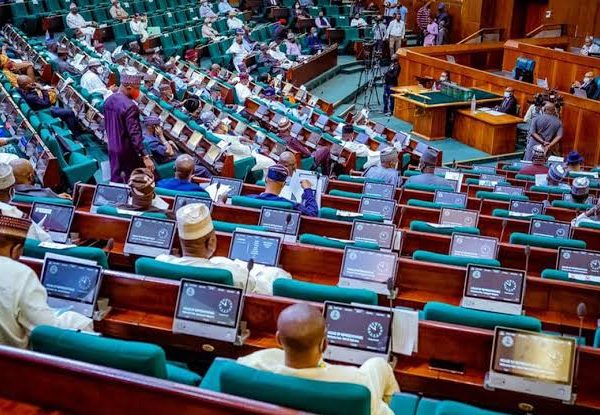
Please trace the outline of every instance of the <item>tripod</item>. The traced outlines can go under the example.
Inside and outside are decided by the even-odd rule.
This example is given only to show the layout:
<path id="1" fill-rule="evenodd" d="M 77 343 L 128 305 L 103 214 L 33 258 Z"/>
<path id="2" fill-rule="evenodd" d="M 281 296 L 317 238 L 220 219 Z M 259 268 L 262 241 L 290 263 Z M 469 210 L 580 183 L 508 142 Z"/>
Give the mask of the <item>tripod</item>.
<path id="1" fill-rule="evenodd" d="M 373 101 L 376 100 L 377 107 L 381 105 L 383 101 L 380 101 L 379 93 L 377 89 L 377 81 L 383 77 L 381 62 L 383 55 L 381 41 L 375 41 L 370 45 L 370 52 L 367 48 L 367 44 L 365 44 L 365 50 L 363 51 L 364 61 L 365 64 L 359 76 L 358 85 L 358 90 L 360 90 L 363 85 L 363 80 L 365 81 L 364 88 L 365 95 L 360 109 L 365 109 L 370 110 L 374 105 Z M 354 99 L 355 108 L 357 103 L 359 94 L 357 93 Z"/>

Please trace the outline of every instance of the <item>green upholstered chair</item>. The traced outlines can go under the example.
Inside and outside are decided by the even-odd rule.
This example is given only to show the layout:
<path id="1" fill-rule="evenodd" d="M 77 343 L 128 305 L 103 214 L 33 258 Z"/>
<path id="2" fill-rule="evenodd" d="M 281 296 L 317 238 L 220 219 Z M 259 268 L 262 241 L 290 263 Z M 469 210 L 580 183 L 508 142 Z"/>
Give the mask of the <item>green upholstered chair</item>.
<path id="1" fill-rule="evenodd" d="M 439 203 L 428 201 L 421 200 L 417 199 L 409 199 L 407 203 L 408 206 L 420 207 L 424 208 L 437 209 L 445 208 L 463 209 L 465 208 L 461 205 L 449 204 Z"/>
<path id="2" fill-rule="evenodd" d="M 552 269 L 545 269 L 542 273 L 540 277 L 553 280 L 558 280 L 563 281 L 579 283 L 600 286 L 600 282 L 598 282 L 591 280 L 586 280 L 588 281 L 574 279 L 569 277 L 569 272 Z"/>
<path id="3" fill-rule="evenodd" d="M 378 297 L 376 293 L 365 289 L 358 289 L 341 287 L 311 283 L 292 279 L 280 278 L 273 281 L 273 295 L 309 301 L 321 302 L 332 301 L 346 303 L 357 303 L 373 305 L 378 305 Z"/>
<path id="4" fill-rule="evenodd" d="M 410 183 L 405 184 L 405 189 L 422 191 L 433 192 L 434 192 L 438 190 L 443 191 L 449 191 L 451 192 L 455 190 L 451 186 L 439 185 L 430 185 Z"/>
<path id="5" fill-rule="evenodd" d="M 157 186 L 155 189 L 155 193 L 160 196 L 174 197 L 179 196 L 184 196 L 199 197 L 203 198 L 210 199 L 210 195 L 206 192 L 202 191 L 180 191 L 162 188 Z"/>
<path id="6" fill-rule="evenodd" d="M 410 177 L 417 176 L 423 173 L 420 172 L 422 171 L 416 170 L 408 169 L 410 170 L 406 170 L 403 175 L 405 176 L 403 177 Z"/>
<path id="7" fill-rule="evenodd" d="M 383 216 L 375 214 L 354 214 L 350 216 L 344 216 L 343 212 L 341 215 L 337 209 L 325 207 L 319 210 L 319 217 L 321 218 L 341 221 L 352 222 L 356 219 L 360 219 L 365 220 L 377 222 L 383 222 L 384 220 Z"/>
<path id="8" fill-rule="evenodd" d="M 515 177 L 517 180 L 521 180 L 535 182 L 535 176 L 531 175 L 520 174 L 516 174 Z"/>
<path id="9" fill-rule="evenodd" d="M 492 330 L 497 326 L 507 327 L 540 332 L 542 328 L 541 321 L 536 318 L 520 315 L 511 315 L 470 309 L 438 302 L 428 302 L 424 307 L 422 315 L 424 320 L 430 320 L 456 324 Z"/>
<path id="10" fill-rule="evenodd" d="M 444 400 L 437 403 L 434 415 L 503 415 L 504 413 L 482 409 L 477 407 L 466 404 L 460 402 L 452 401 L 448 401 Z M 420 411 L 416 413 L 419 415 L 426 415 Z"/>
<path id="11" fill-rule="evenodd" d="M 45 248 L 40 246 L 41 241 L 30 239 L 26 239 L 24 246 L 24 250 L 23 254 L 28 257 L 43 259 L 46 253 L 52 253 L 95 261 L 97 264 L 106 269 L 108 268 L 108 259 L 106 253 L 102 249 L 94 247 L 76 247 L 64 249 L 55 249 Z"/>
<path id="12" fill-rule="evenodd" d="M 530 188 L 530 191 L 543 193 L 556 194 L 565 194 L 570 193 L 570 188 L 565 188 L 557 186 L 539 186 L 535 185 Z"/>
<path id="13" fill-rule="evenodd" d="M 272 201 L 259 199 L 245 196 L 235 196 L 231 198 L 232 205 L 236 206 L 240 206 L 259 209 L 263 207 L 267 207 L 287 209 L 293 209 L 293 203 L 291 202 Z"/>
<path id="14" fill-rule="evenodd" d="M 475 235 L 480 235 L 480 231 L 478 228 L 474 227 L 456 226 L 438 227 L 431 226 L 428 222 L 420 221 L 415 220 L 410 222 L 410 230 L 414 231 L 446 235 L 450 235 L 453 233 L 463 233 Z"/>
<path id="15" fill-rule="evenodd" d="M 258 225 L 253 225 L 228 222 L 213 220 L 213 224 L 215 231 L 227 233 L 233 233 L 237 229 L 244 229 L 265 232 L 269 230 L 266 227 Z"/>
<path id="16" fill-rule="evenodd" d="M 479 199 L 484 199 L 502 201 L 507 201 L 516 200 L 525 201 L 529 200 L 528 196 L 524 195 L 520 195 L 503 193 L 499 193 L 488 191 L 477 191 L 475 196 Z"/>
<path id="17" fill-rule="evenodd" d="M 377 183 L 385 183 L 384 180 L 378 179 L 370 179 L 360 176 L 354 176 L 342 174 L 343 175 L 339 175 L 337 179 L 341 181 L 347 182 L 358 183 L 364 183 L 368 181 L 370 182 Z"/>
<path id="18" fill-rule="evenodd" d="M 325 415 L 368 415 L 370 411 L 370 391 L 362 385 L 338 382 L 324 382 L 276 374 L 248 367 L 227 359 L 217 358 L 211 365 L 200 386 L 201 388 L 269 403 L 303 411 Z"/>
<path id="19" fill-rule="evenodd" d="M 242 159 L 241 159 L 234 162 L 234 174 L 235 178 L 243 180 L 245 179 L 247 175 L 256 164 L 256 159 L 253 157 L 247 157 Z"/>
<path id="20" fill-rule="evenodd" d="M 164 350 L 160 347 L 154 344 L 113 339 L 92 334 L 42 325 L 37 327 L 32 331 L 30 339 L 32 349 L 38 352 L 136 373 L 162 379 L 166 379 L 193 386 L 200 385 L 201 377 L 195 373 L 167 362 Z"/>
<path id="21" fill-rule="evenodd" d="M 498 267 L 502 264 L 496 259 L 489 259 L 473 258 L 454 256 L 422 250 L 417 250 L 413 252 L 412 259 L 426 262 L 430 262 L 456 266 L 465 267 L 469 264 L 492 266 Z"/>
<path id="22" fill-rule="evenodd" d="M 511 234 L 509 240 L 511 244 L 524 245 L 546 248 L 557 249 L 563 247 L 585 249 L 587 245 L 585 241 L 573 239 L 561 238 L 546 236 L 533 235 L 517 232 Z"/>
<path id="23" fill-rule="evenodd" d="M 184 278 L 192 279 L 226 285 L 233 285 L 233 277 L 230 271 L 221 268 L 188 266 L 184 265 L 174 264 L 158 261 L 156 259 L 143 257 L 136 260 L 135 265 L 135 272 L 138 274 L 155 277 L 173 280 L 180 280 Z"/>
<path id="24" fill-rule="evenodd" d="M 119 212 L 117 208 L 113 206 L 103 205 L 105 206 L 99 206 L 96 212 L 98 214 L 118 217 L 125 218 L 131 218 L 132 214 L 124 213 Z M 140 216 L 151 218 L 160 219 L 167 219 L 166 213 L 158 212 L 143 212 Z"/>
<path id="25" fill-rule="evenodd" d="M 68 206 L 73 206 L 72 200 L 63 198 L 40 197 L 36 197 L 23 194 L 16 193 L 11 199 L 12 202 L 17 203 L 31 204 L 35 202 L 42 203 L 47 203 L 63 205 Z"/>
<path id="26" fill-rule="evenodd" d="M 520 220 L 525 220 L 529 221 L 532 219 L 537 219 L 554 221 L 556 219 L 550 215 L 541 214 L 537 214 L 529 216 L 512 216 L 510 210 L 496 208 L 492 212 L 492 216 L 504 218 L 508 218 Z"/>
<path id="27" fill-rule="evenodd" d="M 600 347 L 600 328 L 597 328 L 595 332 L 594 340 L 593 343 L 593 347 L 597 348 Z"/>
<path id="28" fill-rule="evenodd" d="M 78 182 L 86 183 L 91 179 L 98 168 L 98 161 L 79 153 L 73 152 L 66 158 L 64 157 L 63 152 L 55 138 L 51 137 L 46 141 L 46 145 L 52 154 L 57 158 L 61 171 L 65 176 L 69 185 L 71 187 Z"/>
<path id="29" fill-rule="evenodd" d="M 343 249 L 347 246 L 353 246 L 359 248 L 363 248 L 368 249 L 377 250 L 380 248 L 376 243 L 359 241 L 355 242 L 352 241 L 348 242 L 341 241 L 323 236 L 319 235 L 311 234 L 302 234 L 299 239 L 300 243 L 331 248 Z"/>
<path id="30" fill-rule="evenodd" d="M 552 207 L 562 208 L 567 209 L 583 211 L 590 209 L 593 205 L 594 204 L 581 203 L 577 203 L 572 201 L 560 200 L 555 200 L 551 202 Z"/>
<path id="31" fill-rule="evenodd" d="M 580 224 L 578 226 L 582 228 L 595 229 L 600 230 L 600 222 L 592 221 L 587 221 L 585 222 L 580 222 Z"/>

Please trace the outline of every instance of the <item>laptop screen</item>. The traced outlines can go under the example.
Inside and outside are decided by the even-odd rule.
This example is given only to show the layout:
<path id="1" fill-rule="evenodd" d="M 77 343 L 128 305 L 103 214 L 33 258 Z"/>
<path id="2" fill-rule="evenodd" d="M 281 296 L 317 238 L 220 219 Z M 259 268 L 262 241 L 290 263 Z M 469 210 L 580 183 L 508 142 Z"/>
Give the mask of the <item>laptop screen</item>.
<path id="1" fill-rule="evenodd" d="M 496 327 L 493 353 L 491 363 L 492 370 L 496 372 L 547 382 L 569 385 L 572 383 L 576 348 L 575 339 L 501 327 Z"/>
<path id="2" fill-rule="evenodd" d="M 315 124 L 318 126 L 325 126 L 327 123 L 329 119 L 328 118 L 326 115 L 319 115 L 319 116 Z"/>
<path id="3" fill-rule="evenodd" d="M 503 185 L 497 185 L 495 186 L 494 187 L 494 192 L 497 193 L 503 193 L 513 195 L 523 195 L 524 193 L 524 188 L 520 187 Z"/>
<path id="4" fill-rule="evenodd" d="M 189 196 L 185 196 L 177 195 L 173 207 L 173 212 L 177 212 L 180 208 L 185 206 L 189 204 L 193 204 L 198 203 L 203 204 L 207 206 L 210 211 L 212 207 L 212 200 L 208 198 Z"/>
<path id="5" fill-rule="evenodd" d="M 42 226 L 47 231 L 59 233 L 68 233 L 69 231 L 74 214 L 74 206 L 34 202 L 31 209 L 31 219 Z"/>
<path id="6" fill-rule="evenodd" d="M 375 352 L 383 354 L 387 354 L 389 350 L 389 341 L 391 333 L 392 315 L 392 311 L 381 309 L 374 309 L 363 306 L 326 302 L 324 311 L 327 329 L 327 341 L 329 345 L 338 346 Z"/>
<path id="7" fill-rule="evenodd" d="M 235 231 L 233 234 L 229 254 L 229 258 L 233 259 L 237 259 L 248 262 L 251 258 L 255 263 L 270 266 L 277 266 L 282 245 L 282 236 L 263 232 Z"/>
<path id="8" fill-rule="evenodd" d="M 282 233 L 292 235 L 297 235 L 299 230 L 300 220 L 301 216 L 300 212 L 291 210 L 265 207 L 262 207 L 259 225 L 264 227 L 271 232 Z"/>
<path id="9" fill-rule="evenodd" d="M 468 265 L 466 280 L 464 291 L 464 296 L 517 304 L 522 303 L 524 290 L 524 286 L 525 272 L 516 270 L 507 269 L 474 265 Z"/>
<path id="10" fill-rule="evenodd" d="M 291 128 L 290 133 L 293 136 L 295 136 L 299 134 L 302 130 L 302 125 L 298 123 L 294 123 Z"/>
<path id="11" fill-rule="evenodd" d="M 233 328 L 237 326 L 239 307 L 242 295 L 242 289 L 229 286 L 189 280 L 182 279 L 180 284 L 179 297 L 176 313 L 176 318 L 191 321 Z"/>
<path id="12" fill-rule="evenodd" d="M 481 186 L 485 186 L 492 187 L 505 180 L 506 179 L 502 176 L 494 174 L 489 174 L 485 173 L 480 175 L 479 180 L 479 185 Z"/>
<path id="13" fill-rule="evenodd" d="M 559 248 L 558 262 L 557 267 L 558 270 L 581 276 L 587 276 L 592 277 L 595 282 L 600 282 L 600 251 L 596 251 L 568 248 Z"/>
<path id="14" fill-rule="evenodd" d="M 342 262 L 340 277 L 344 278 L 369 281 L 381 284 L 386 284 L 390 278 L 395 279 L 396 275 L 397 257 L 395 253 L 376 251 L 372 250 L 346 246 Z"/>
<path id="15" fill-rule="evenodd" d="M 126 243 L 170 250 L 172 245 L 176 225 L 175 221 L 149 218 L 138 216 L 132 218 Z"/>
<path id="16" fill-rule="evenodd" d="M 229 195 L 230 197 L 235 196 L 239 196 L 241 193 L 243 183 L 242 180 L 230 178 L 213 176 L 211 180 L 210 184 L 216 183 L 220 183 L 221 186 L 226 185 L 230 187 Z"/>
<path id="17" fill-rule="evenodd" d="M 385 224 L 368 221 L 354 220 L 352 228 L 351 239 L 357 242 L 370 242 L 375 243 L 382 249 L 391 249 L 394 241 L 395 226 L 392 224 Z"/>
<path id="18" fill-rule="evenodd" d="M 467 210 L 448 208 L 441 208 L 439 223 L 443 225 L 461 226 L 470 227 L 476 227 L 478 222 L 478 218 L 479 212 L 472 210 Z"/>
<path id="19" fill-rule="evenodd" d="M 94 193 L 93 206 L 118 206 L 127 203 L 129 195 L 129 190 L 127 187 L 110 185 L 102 184 L 98 184 Z"/>
<path id="20" fill-rule="evenodd" d="M 526 214 L 533 214 L 531 215 L 542 214 L 544 211 L 544 204 L 541 202 L 535 202 L 523 201 L 511 200 L 510 205 L 510 211 L 512 212 Z"/>
<path id="21" fill-rule="evenodd" d="M 71 260 L 67 257 L 62 258 L 54 257 L 47 257 L 44 262 L 43 273 L 41 279 L 42 285 L 45 287 L 49 297 L 58 298 L 89 304 L 94 304 L 99 286 L 102 270 L 101 266 L 81 263 Z"/>
<path id="22" fill-rule="evenodd" d="M 449 205 L 456 205 L 466 207 L 467 201 L 467 195 L 464 193 L 452 192 L 436 190 L 434 198 L 434 203 Z"/>
<path id="23" fill-rule="evenodd" d="M 394 217 L 396 206 L 395 200 L 388 200 L 379 198 L 363 197 L 362 196 L 360 206 L 360 213 L 365 214 L 374 214 L 383 216 L 384 220 L 391 221 L 395 218 Z"/>
<path id="24" fill-rule="evenodd" d="M 532 219 L 530 225 L 529 233 L 532 235 L 545 236 L 560 238 L 570 238 L 571 232 L 571 227 L 570 223 L 544 220 L 536 219 Z"/>
<path id="25" fill-rule="evenodd" d="M 393 199 L 395 195 L 395 186 L 391 184 L 375 183 L 371 182 L 367 182 L 364 184 L 363 193 L 379 198 L 388 199 Z"/>
<path id="26" fill-rule="evenodd" d="M 485 237 L 470 235 L 466 234 L 454 233 L 452 237 L 450 249 L 450 255 L 454 256 L 487 259 L 495 259 L 497 254 L 498 241 L 497 238 Z"/>

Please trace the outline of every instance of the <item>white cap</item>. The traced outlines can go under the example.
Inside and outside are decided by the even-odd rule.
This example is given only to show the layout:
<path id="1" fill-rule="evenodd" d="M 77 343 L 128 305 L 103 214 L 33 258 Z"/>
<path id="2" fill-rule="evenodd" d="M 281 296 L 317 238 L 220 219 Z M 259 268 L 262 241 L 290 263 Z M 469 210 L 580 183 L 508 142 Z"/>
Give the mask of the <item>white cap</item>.
<path id="1" fill-rule="evenodd" d="M 176 216 L 179 238 L 185 240 L 197 240 L 209 234 L 214 228 L 208 207 L 206 205 L 199 203 L 194 203 L 182 207 L 176 212 Z"/>
<path id="2" fill-rule="evenodd" d="M 0 190 L 4 190 L 10 188 L 15 182 L 15 180 L 12 169 L 10 165 L 5 163 L 0 163 Z"/>

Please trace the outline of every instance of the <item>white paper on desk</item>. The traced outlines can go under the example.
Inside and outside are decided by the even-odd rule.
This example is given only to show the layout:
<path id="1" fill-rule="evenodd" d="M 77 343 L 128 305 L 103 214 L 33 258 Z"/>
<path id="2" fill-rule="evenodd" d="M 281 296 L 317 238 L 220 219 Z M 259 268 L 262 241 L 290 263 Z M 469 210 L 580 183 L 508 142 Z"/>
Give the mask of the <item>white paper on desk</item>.
<path id="1" fill-rule="evenodd" d="M 410 356 L 414 352 L 418 351 L 419 318 L 417 311 L 411 309 L 399 308 L 394 308 L 393 324 L 392 329 L 392 352 Z"/>
<path id="2" fill-rule="evenodd" d="M 553 163 L 563 163 L 564 161 L 564 157 L 556 156 L 553 155 L 548 157 L 548 162 Z"/>
<path id="3" fill-rule="evenodd" d="M 303 170 L 296 170 L 291 178 L 284 188 L 288 197 L 282 196 L 298 203 L 301 202 L 304 191 L 301 185 L 302 180 L 308 180 L 311 184 L 311 188 L 316 191 L 315 196 L 316 201 L 319 208 L 321 207 L 321 196 L 327 184 L 327 178 L 324 176 L 311 171 Z"/>
<path id="4" fill-rule="evenodd" d="M 341 242 L 344 243 L 353 243 L 356 241 L 344 239 L 339 238 L 327 237 L 327 239 L 328 239 Z"/>
<path id="5" fill-rule="evenodd" d="M 363 215 L 362 213 L 346 211 L 342 210 L 337 210 L 336 212 L 336 216 L 345 217 L 362 217 Z"/>
<path id="6" fill-rule="evenodd" d="M 45 241 L 40 243 L 39 246 L 43 248 L 54 249 L 60 250 L 65 249 L 76 247 L 76 245 L 72 244 L 65 244 L 57 243 L 49 241 Z"/>
<path id="7" fill-rule="evenodd" d="M 508 213 L 510 217 L 531 217 L 535 215 L 531 213 L 509 211 Z"/>
<path id="8" fill-rule="evenodd" d="M 208 186 L 204 189 L 208 192 L 212 200 L 216 202 L 218 200 L 222 200 L 223 196 L 228 194 L 232 188 L 228 185 L 223 185 L 222 183 L 219 187 L 218 192 L 217 191 L 217 183 L 214 183 Z"/>
<path id="9" fill-rule="evenodd" d="M 159 209 L 164 210 L 165 210 L 169 209 L 169 204 L 164 200 L 158 196 L 155 196 L 152 202 L 152 206 Z"/>
<path id="10" fill-rule="evenodd" d="M 535 177 L 535 185 L 538 186 L 546 186 L 547 184 L 547 175 L 545 174 L 536 174 Z"/>
<path id="11" fill-rule="evenodd" d="M 116 210 L 118 214 L 128 215 L 133 216 L 139 216 L 143 214 L 145 212 L 141 211 L 135 211 L 124 209 L 117 208 Z"/>
<path id="12" fill-rule="evenodd" d="M 495 116 L 499 116 L 506 115 L 506 114 L 495 110 L 491 110 L 487 112 L 490 115 Z"/>
<path id="13" fill-rule="evenodd" d="M 591 282 L 600 283 L 600 277 L 582 274 L 572 273 L 568 273 L 568 278 L 571 279 L 578 280 L 576 281 Z"/>
<path id="14" fill-rule="evenodd" d="M 427 225 L 437 229 L 438 228 L 452 228 L 456 227 L 456 225 L 448 224 L 443 224 L 427 222 Z"/>

